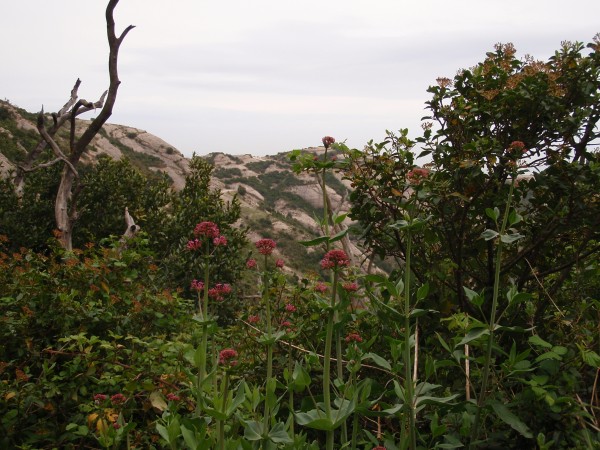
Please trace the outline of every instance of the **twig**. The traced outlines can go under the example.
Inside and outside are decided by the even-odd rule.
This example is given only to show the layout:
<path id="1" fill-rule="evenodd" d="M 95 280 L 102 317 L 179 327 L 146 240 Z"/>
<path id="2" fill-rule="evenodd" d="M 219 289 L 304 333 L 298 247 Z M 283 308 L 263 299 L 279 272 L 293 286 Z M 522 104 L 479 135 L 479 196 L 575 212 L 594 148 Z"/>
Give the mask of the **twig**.
<path id="1" fill-rule="evenodd" d="M 527 258 L 524 258 L 530 268 L 533 275 L 538 283 L 553 305 L 560 314 L 560 315 L 564 317 L 565 316 L 564 314 L 559 308 L 554 301 L 551 296 L 548 292 L 543 284 L 538 277 L 536 273 L 531 264 Z"/>

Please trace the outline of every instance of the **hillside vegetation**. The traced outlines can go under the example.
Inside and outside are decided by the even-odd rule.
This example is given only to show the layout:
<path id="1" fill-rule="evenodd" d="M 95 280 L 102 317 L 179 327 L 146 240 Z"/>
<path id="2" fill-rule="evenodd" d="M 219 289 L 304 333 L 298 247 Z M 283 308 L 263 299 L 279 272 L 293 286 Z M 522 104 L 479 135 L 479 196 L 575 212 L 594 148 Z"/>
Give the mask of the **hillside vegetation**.
<path id="1" fill-rule="evenodd" d="M 33 115 L 4 102 L 0 105 L 0 150 L 3 176 L 0 180 L 0 449 L 109 449 L 329 450 L 512 449 L 596 449 L 600 440 L 600 128 L 600 34 L 587 45 L 566 41 L 547 62 L 518 57 L 512 44 L 497 44 L 478 65 L 431 84 L 421 136 L 412 140 L 404 128 L 357 150 L 324 135 L 321 146 L 262 158 L 214 153 L 187 159 L 165 142 L 137 129 L 107 124 L 88 147 L 66 144 L 67 135 L 49 117 L 36 123 L 52 149 L 38 147 Z M 28 160 L 32 147 L 40 150 L 34 166 Z M 68 209 L 66 226 L 55 226 Z M 370 263 L 385 260 L 384 272 Z"/>

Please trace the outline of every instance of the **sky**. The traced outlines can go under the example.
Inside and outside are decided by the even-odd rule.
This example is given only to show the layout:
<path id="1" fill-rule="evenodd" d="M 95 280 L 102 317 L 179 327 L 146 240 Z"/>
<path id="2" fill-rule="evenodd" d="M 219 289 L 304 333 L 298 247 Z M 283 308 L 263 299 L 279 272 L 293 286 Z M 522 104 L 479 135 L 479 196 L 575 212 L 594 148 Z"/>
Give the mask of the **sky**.
<path id="1" fill-rule="evenodd" d="M 407 128 L 413 138 L 420 133 L 421 118 L 426 115 L 427 88 L 440 76 L 452 77 L 458 70 L 480 63 L 497 42 L 513 42 L 520 57 L 527 54 L 546 61 L 564 40 L 589 42 L 600 29 L 600 0 L 557 1 L 553 0 L 418 0 L 121 0 L 114 13 L 118 34 L 129 24 L 137 26 L 126 37 L 119 52 L 119 75 L 122 82 L 110 122 L 136 127 L 158 136 L 188 156 L 216 152 L 260 156 L 319 145 L 323 136 L 330 135 L 354 148 L 362 148 L 369 140 L 382 141 L 386 131 Z M 105 0 L 0 0 L 0 97 L 28 111 L 58 111 L 66 101 L 77 77 L 81 79 L 80 97 L 95 102 L 108 86 Z"/>

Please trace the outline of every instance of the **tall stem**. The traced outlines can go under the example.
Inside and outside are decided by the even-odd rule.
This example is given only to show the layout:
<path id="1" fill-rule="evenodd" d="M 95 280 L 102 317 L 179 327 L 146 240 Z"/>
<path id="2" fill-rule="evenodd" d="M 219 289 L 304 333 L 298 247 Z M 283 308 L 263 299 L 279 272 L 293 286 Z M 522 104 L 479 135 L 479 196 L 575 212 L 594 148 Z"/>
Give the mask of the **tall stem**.
<path id="1" fill-rule="evenodd" d="M 512 180 L 500 230 L 495 261 L 495 269 L 493 295 L 489 324 L 489 334 L 487 343 L 480 392 L 477 401 L 477 410 L 472 430 L 469 448 L 473 448 L 475 442 L 478 438 L 482 408 L 485 402 L 490 371 L 494 338 L 494 333 L 498 303 L 503 245 L 501 237 L 505 233 L 511 206 L 512 199 L 516 174 L 513 174 Z"/>
<path id="2" fill-rule="evenodd" d="M 229 375 L 227 371 L 225 371 L 222 391 L 221 396 L 222 394 L 222 404 L 221 411 L 224 415 L 226 413 L 227 409 L 228 389 Z M 219 450 L 224 450 L 225 448 L 224 420 L 220 419 L 217 422 L 219 445 Z"/>
<path id="3" fill-rule="evenodd" d="M 271 381 L 272 377 L 273 355 L 273 344 L 271 341 L 272 335 L 272 329 L 270 305 L 269 292 L 269 280 L 267 268 L 268 259 L 266 254 L 264 260 L 263 285 L 264 286 L 263 297 L 266 313 L 267 335 L 267 370 L 265 392 L 264 419 L 264 436 L 268 436 L 270 425 L 270 403 L 272 394 L 270 391 L 273 383 Z"/>
<path id="4" fill-rule="evenodd" d="M 410 339 L 411 335 L 410 314 L 410 290 L 411 268 L 412 234 L 409 228 L 406 234 L 406 251 L 404 293 L 404 329 L 405 351 L 404 355 L 405 377 L 405 399 L 408 410 L 409 446 L 411 450 L 416 450 L 416 423 L 414 407 L 414 386 L 412 376 Z"/>
<path id="5" fill-rule="evenodd" d="M 208 244 L 207 242 L 206 255 L 204 259 L 204 285 L 202 302 L 199 306 L 199 311 L 202 321 L 202 336 L 200 350 L 200 365 L 197 379 L 196 394 L 196 415 L 199 416 L 202 408 L 203 400 L 203 386 L 206 375 L 207 358 L 208 336 L 208 295 L 210 276 L 210 270 L 208 253 L 209 251 Z"/>
<path id="6" fill-rule="evenodd" d="M 325 411 L 328 418 L 331 419 L 331 406 L 330 383 L 330 371 L 331 355 L 333 335 L 334 315 L 335 301 L 336 303 L 338 273 L 336 269 L 333 272 L 333 279 L 331 300 L 326 329 L 326 336 L 323 373 L 323 391 Z M 327 450 L 333 450 L 333 430 L 328 430 L 327 435 L 326 446 Z"/>

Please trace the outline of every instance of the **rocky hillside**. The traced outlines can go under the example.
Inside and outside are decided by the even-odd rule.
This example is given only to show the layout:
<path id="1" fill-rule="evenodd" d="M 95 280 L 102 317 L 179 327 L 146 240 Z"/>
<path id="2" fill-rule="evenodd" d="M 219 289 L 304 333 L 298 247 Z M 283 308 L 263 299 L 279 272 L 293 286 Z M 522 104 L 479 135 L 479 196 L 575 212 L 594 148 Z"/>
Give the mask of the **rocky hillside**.
<path id="1" fill-rule="evenodd" d="M 277 241 L 279 255 L 286 260 L 293 269 L 303 270 L 309 267 L 315 267 L 323 253 L 300 245 L 298 240 L 310 240 L 320 234 L 314 217 L 322 217 L 322 193 L 314 175 L 297 175 L 293 173 L 288 154 L 282 153 L 274 156 L 254 157 L 250 155 L 228 155 L 220 153 L 214 153 L 203 156 L 214 165 L 213 186 L 221 190 L 224 198 L 229 201 L 236 195 L 242 205 L 242 226 L 248 226 L 250 241 L 269 236 Z M 143 173 L 151 177 L 159 173 L 165 173 L 172 181 L 174 189 L 182 188 L 189 161 L 182 153 L 163 140 L 143 130 L 121 125 L 107 124 L 93 141 L 84 161 L 91 164 L 99 155 L 106 154 L 116 159 L 127 158 Z M 36 116 L 5 102 L 0 102 L 0 171 L 6 176 L 26 155 L 26 150 L 34 147 L 39 138 L 35 125 Z M 349 208 L 348 198 L 349 186 L 339 175 L 327 177 L 328 192 L 333 210 L 339 213 L 346 212 Z M 351 241 L 346 243 L 358 264 L 362 259 L 361 252 Z M 64 145 L 68 137 L 66 129 L 59 133 L 58 141 Z M 308 148 L 308 152 L 320 153 L 323 148 Z M 86 121 L 79 121 L 78 127 L 84 128 Z M 345 223 L 352 228 L 352 224 Z"/>

